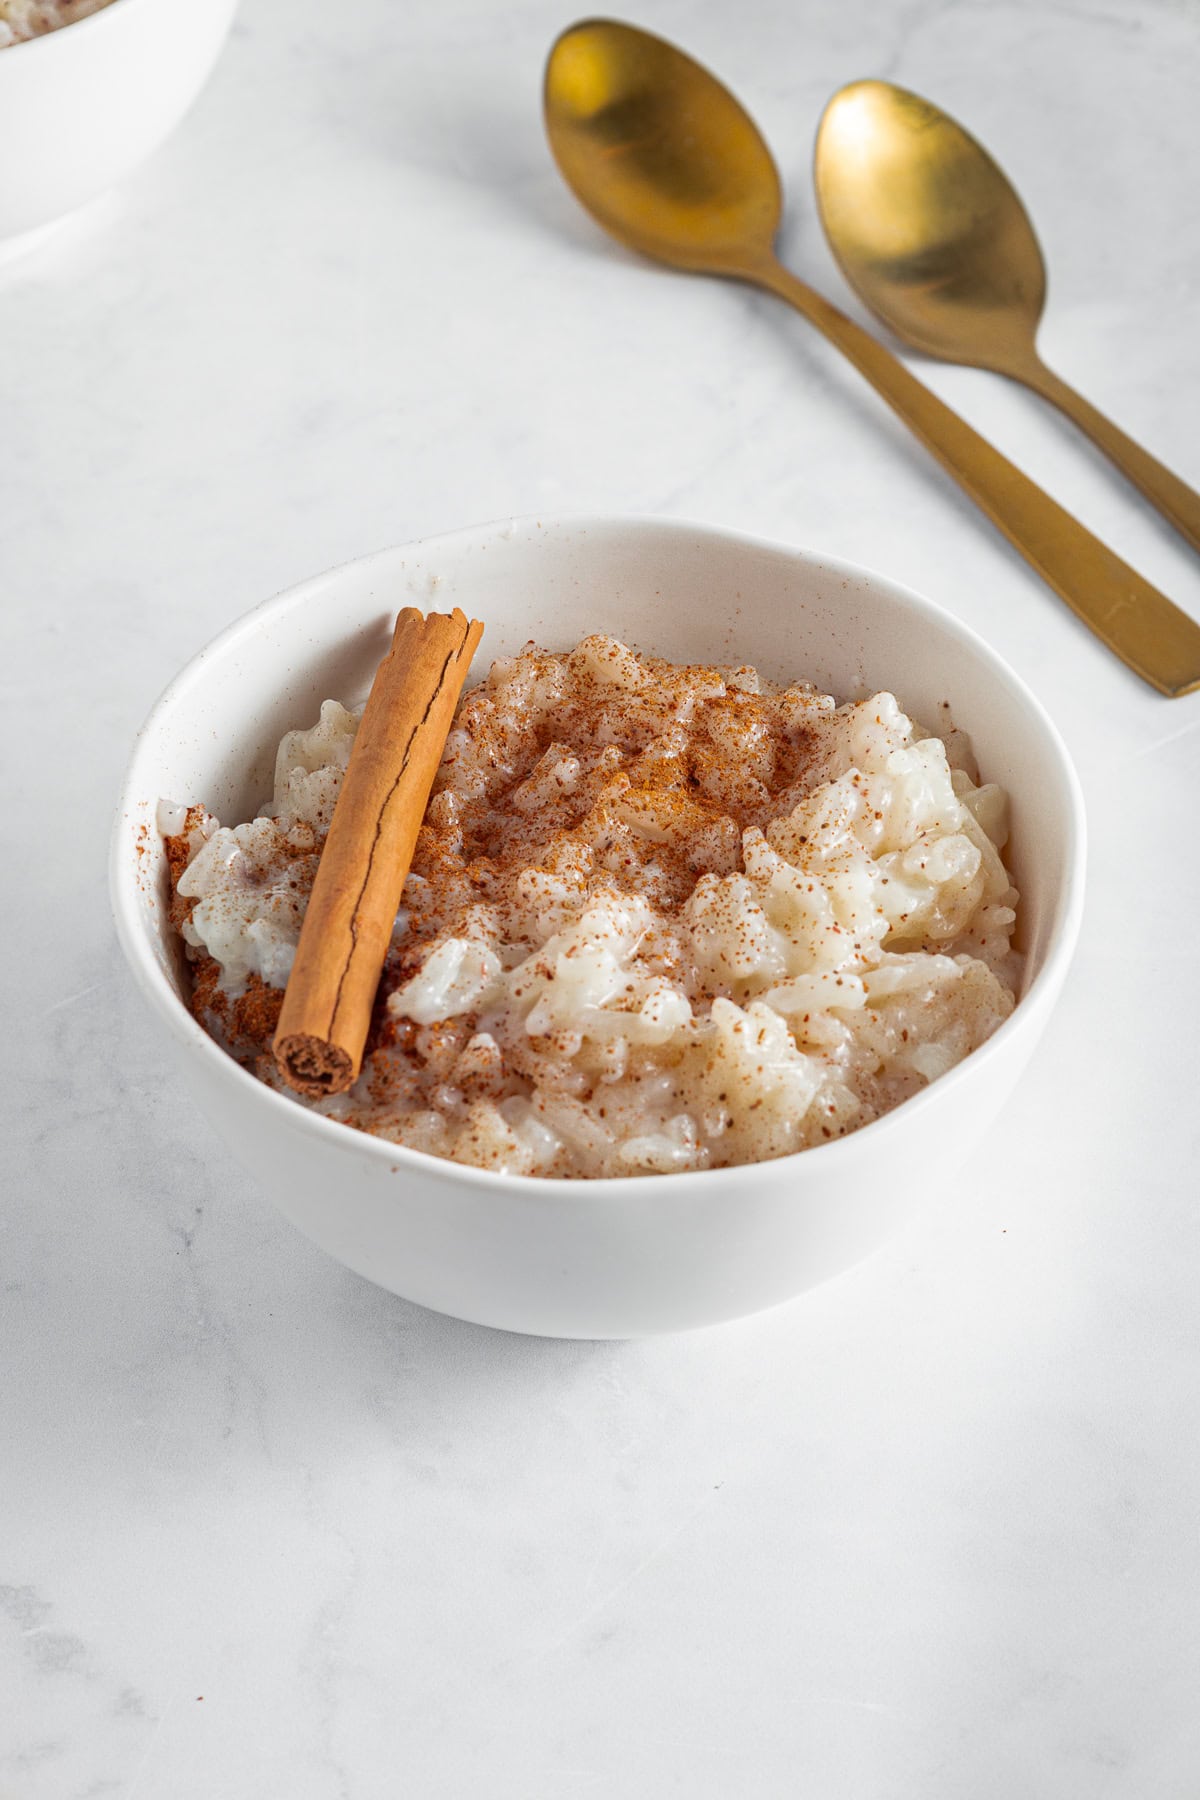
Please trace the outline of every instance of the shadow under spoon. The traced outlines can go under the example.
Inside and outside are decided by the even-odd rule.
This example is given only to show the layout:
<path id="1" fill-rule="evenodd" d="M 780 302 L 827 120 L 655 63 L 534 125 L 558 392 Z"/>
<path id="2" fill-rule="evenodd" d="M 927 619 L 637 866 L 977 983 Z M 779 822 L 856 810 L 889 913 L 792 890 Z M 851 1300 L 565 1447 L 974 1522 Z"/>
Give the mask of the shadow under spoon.
<path id="1" fill-rule="evenodd" d="M 773 248 L 782 218 L 782 188 L 771 154 L 755 124 L 733 96 L 706 70 L 667 41 L 618 21 L 588 20 L 566 30 L 552 47 L 545 74 L 544 111 L 548 139 L 561 172 L 583 206 L 616 238 L 650 257 L 680 269 L 743 280 L 785 299 L 841 350 L 1055 591 L 1116 655 L 1161 693 L 1175 697 L 1200 687 L 1200 626 L 1134 571 L 918 381 L 884 346 L 781 265 Z"/>

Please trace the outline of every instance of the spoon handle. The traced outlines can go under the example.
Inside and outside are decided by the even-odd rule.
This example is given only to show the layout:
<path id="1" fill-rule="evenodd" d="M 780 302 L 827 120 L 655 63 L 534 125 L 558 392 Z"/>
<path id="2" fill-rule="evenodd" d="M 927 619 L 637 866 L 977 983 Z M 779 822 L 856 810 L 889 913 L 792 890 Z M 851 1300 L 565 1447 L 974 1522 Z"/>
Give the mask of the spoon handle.
<path id="1" fill-rule="evenodd" d="M 1200 551 L 1200 495 L 1133 440 L 1079 393 L 1035 357 L 1013 370 L 1014 376 L 1057 407 L 1110 458 L 1113 463 L 1172 524 L 1196 551 Z"/>
<path id="2" fill-rule="evenodd" d="M 1200 688 L 1200 625 L 1148 583 L 921 383 L 878 341 L 774 260 L 744 269 L 742 276 L 788 302 L 843 352 L 1034 568 L 1083 621 L 1128 667 L 1160 692 L 1173 698 Z"/>

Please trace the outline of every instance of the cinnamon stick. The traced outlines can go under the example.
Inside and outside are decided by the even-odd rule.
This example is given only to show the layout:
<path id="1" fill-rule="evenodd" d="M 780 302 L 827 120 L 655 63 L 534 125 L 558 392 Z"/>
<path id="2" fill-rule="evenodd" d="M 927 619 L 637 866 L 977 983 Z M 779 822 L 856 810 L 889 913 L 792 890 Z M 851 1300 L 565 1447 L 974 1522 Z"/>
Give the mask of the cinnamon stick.
<path id="1" fill-rule="evenodd" d="M 312 1098 L 346 1090 L 358 1077 L 374 999 L 421 822 L 461 689 L 484 626 L 455 609 L 452 615 L 428 614 L 406 607 L 398 616 L 391 649 L 376 673 L 323 848 L 272 1046 L 280 1074 L 291 1087 Z"/>

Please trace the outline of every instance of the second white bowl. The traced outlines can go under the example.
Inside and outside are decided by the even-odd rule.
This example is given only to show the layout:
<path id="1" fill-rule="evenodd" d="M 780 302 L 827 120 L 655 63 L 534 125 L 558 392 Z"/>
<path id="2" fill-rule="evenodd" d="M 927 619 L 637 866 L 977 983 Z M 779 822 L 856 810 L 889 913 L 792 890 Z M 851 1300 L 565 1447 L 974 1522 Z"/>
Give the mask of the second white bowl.
<path id="1" fill-rule="evenodd" d="M 111 4 L 71 25 L 0 51 L 0 257 L 11 254 L 41 230 L 112 187 L 151 153 L 177 125 L 206 81 L 230 27 L 237 0 L 111 0 Z"/>

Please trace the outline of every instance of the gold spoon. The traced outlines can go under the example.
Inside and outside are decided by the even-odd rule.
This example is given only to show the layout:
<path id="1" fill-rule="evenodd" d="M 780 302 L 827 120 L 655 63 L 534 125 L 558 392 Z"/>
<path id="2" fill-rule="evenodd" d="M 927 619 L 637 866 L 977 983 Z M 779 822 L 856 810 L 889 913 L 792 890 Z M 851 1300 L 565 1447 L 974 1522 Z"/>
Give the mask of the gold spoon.
<path id="1" fill-rule="evenodd" d="M 682 269 L 741 279 L 786 299 L 847 356 L 1047 582 L 1125 663 L 1163 694 L 1182 695 L 1200 686 L 1200 627 L 1128 566 L 913 377 L 889 351 L 781 265 L 772 249 L 782 215 L 782 189 L 772 157 L 756 126 L 732 95 L 706 70 L 661 38 L 617 21 L 587 20 L 564 31 L 551 50 L 545 74 L 544 107 L 548 139 L 562 174 L 584 206 L 614 236 L 649 256 Z"/>
<path id="2" fill-rule="evenodd" d="M 814 168 L 818 208 L 830 245 L 852 289 L 897 337 L 929 355 L 998 372 L 1031 387 L 1074 421 L 1196 549 L 1200 549 L 1200 497 L 1047 367 L 1036 351 L 1036 334 L 1046 299 L 1045 268 L 1035 232 L 1016 192 L 990 155 L 954 120 L 924 99 L 885 81 L 863 80 L 842 88 L 827 105 L 817 133 Z"/>

